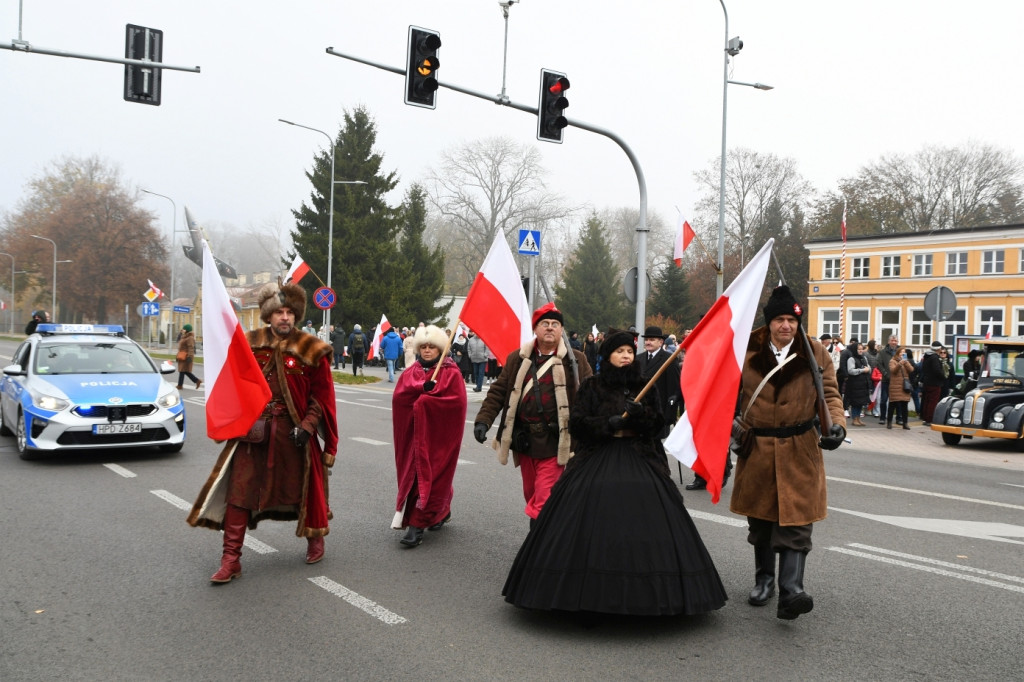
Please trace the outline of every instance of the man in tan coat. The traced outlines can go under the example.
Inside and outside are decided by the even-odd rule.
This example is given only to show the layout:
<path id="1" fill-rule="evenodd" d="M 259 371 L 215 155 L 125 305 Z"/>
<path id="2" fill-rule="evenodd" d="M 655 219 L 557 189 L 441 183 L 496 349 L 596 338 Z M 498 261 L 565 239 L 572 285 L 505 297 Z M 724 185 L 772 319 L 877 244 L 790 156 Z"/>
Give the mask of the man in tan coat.
<path id="1" fill-rule="evenodd" d="M 813 609 L 813 598 L 802 590 L 806 555 L 811 549 L 812 524 L 826 518 L 826 485 L 822 449 L 836 449 L 846 437 L 842 400 L 830 356 L 817 340 L 809 340 L 814 357 L 809 359 L 800 326 L 803 309 L 786 286 L 775 288 L 764 309 L 765 326 L 751 332 L 741 376 L 739 404 L 745 410 L 752 396 L 757 395 L 745 418 L 753 433 L 754 443 L 749 457 L 738 459 L 730 506 L 731 511 L 748 517 L 748 540 L 755 548 L 756 584 L 747 601 L 752 605 L 763 606 L 770 600 L 775 588 L 775 553 L 779 555 L 779 599 L 777 617 L 791 620 Z M 818 435 L 817 398 L 811 362 L 823 369 L 824 398 L 833 423 L 829 433 Z"/>

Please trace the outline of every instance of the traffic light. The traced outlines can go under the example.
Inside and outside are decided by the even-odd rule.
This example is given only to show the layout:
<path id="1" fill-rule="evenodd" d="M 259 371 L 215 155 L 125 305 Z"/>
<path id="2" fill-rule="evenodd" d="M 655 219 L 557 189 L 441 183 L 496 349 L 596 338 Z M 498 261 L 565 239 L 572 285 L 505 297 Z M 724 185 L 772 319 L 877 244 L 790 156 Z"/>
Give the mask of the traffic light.
<path id="1" fill-rule="evenodd" d="M 124 99 L 128 101 L 160 106 L 162 68 L 125 65 L 124 80 Z M 159 64 L 162 60 L 162 31 L 134 25 L 126 24 L 125 59 L 146 60 Z"/>
<path id="2" fill-rule="evenodd" d="M 437 52 L 441 45 L 441 40 L 438 32 L 413 26 L 409 26 L 409 33 L 405 90 L 405 104 L 434 109 L 438 84 L 435 73 L 439 67 Z"/>
<path id="3" fill-rule="evenodd" d="M 564 94 L 570 87 L 569 81 L 563 73 L 542 69 L 538 111 L 538 127 L 537 136 L 539 140 L 561 143 L 564 128 L 569 124 L 562 113 L 570 105 Z"/>

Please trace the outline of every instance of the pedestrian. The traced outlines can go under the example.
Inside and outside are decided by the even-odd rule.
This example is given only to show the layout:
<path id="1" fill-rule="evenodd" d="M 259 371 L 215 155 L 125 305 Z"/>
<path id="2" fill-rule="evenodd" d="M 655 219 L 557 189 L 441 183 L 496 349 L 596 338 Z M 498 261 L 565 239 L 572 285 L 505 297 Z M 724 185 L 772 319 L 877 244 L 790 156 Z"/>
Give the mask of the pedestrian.
<path id="1" fill-rule="evenodd" d="M 412 367 L 416 361 L 415 348 L 414 344 L 415 340 L 414 330 L 407 328 L 403 328 L 404 336 L 403 341 L 404 367 Z"/>
<path id="2" fill-rule="evenodd" d="M 977 349 L 973 349 L 969 351 L 968 356 L 963 365 L 963 378 L 954 389 L 953 393 L 959 397 L 965 397 L 967 393 L 977 387 L 977 380 L 980 374 L 981 364 L 984 354 L 983 350 Z"/>
<path id="3" fill-rule="evenodd" d="M 899 343 L 898 336 L 892 333 L 887 340 L 887 345 L 879 351 L 878 362 L 878 366 L 881 372 L 882 376 L 880 392 L 879 415 L 879 424 L 883 423 L 886 419 L 887 411 L 888 398 L 890 391 L 890 381 L 889 372 L 890 362 L 897 354 Z"/>
<path id="4" fill-rule="evenodd" d="M 599 353 L 599 345 L 596 340 L 593 332 L 587 334 L 583 346 L 583 351 L 592 369 L 596 366 L 598 353 Z"/>
<path id="5" fill-rule="evenodd" d="M 471 364 L 472 372 L 472 378 L 475 383 L 473 390 L 475 392 L 481 392 L 483 384 L 487 361 L 487 347 L 483 340 L 470 329 L 466 347 L 466 352 Z"/>
<path id="6" fill-rule="evenodd" d="M 363 331 L 360 324 L 355 324 L 352 332 L 349 337 L 348 344 L 349 355 L 353 366 L 353 377 L 362 374 L 365 355 L 370 345 L 369 339 Z"/>
<path id="7" fill-rule="evenodd" d="M 507 356 L 500 375 L 492 384 L 474 420 L 474 436 L 479 443 L 486 442 L 488 428 L 501 416 L 494 444 L 500 464 L 506 465 L 511 451 L 514 465 L 520 468 L 526 505 L 524 511 L 533 524 L 571 455 L 572 446 L 568 428 L 569 413 L 576 396 L 579 383 L 591 375 L 591 369 L 583 353 L 567 348 L 562 338 L 563 315 L 551 302 L 534 311 L 532 321 L 535 337 Z"/>
<path id="8" fill-rule="evenodd" d="M 915 361 L 912 349 L 908 347 L 904 347 L 907 356 L 907 360 L 911 363 L 913 370 L 910 377 L 911 385 L 911 398 L 915 406 L 915 413 L 920 418 L 922 414 L 921 389 L 921 371 L 920 362 Z"/>
<path id="9" fill-rule="evenodd" d="M 891 430 L 894 414 L 904 430 L 909 430 L 908 419 L 908 406 L 912 393 L 912 383 L 913 366 L 910 361 L 907 349 L 903 347 L 897 349 L 895 356 L 890 360 L 889 367 L 890 378 L 888 408 L 886 415 L 886 427 Z"/>
<path id="10" fill-rule="evenodd" d="M 925 426 L 929 426 L 932 420 L 934 410 L 942 396 L 943 389 L 947 381 L 947 377 L 943 361 L 939 353 L 944 348 L 938 340 L 932 342 L 929 348 L 925 349 L 920 363 L 921 379 L 923 390 L 921 414 Z"/>
<path id="11" fill-rule="evenodd" d="M 722 608 L 727 597 L 716 568 L 670 476 L 660 438 L 663 416 L 656 388 L 637 402 L 637 396 L 646 383 L 634 358 L 636 338 L 634 333 L 610 330 L 600 349 L 603 370 L 582 383 L 571 413 L 569 428 L 578 446 L 513 563 L 503 590 L 506 601 L 521 607 L 546 610 L 577 611 L 633 615 L 690 615 Z"/>
<path id="12" fill-rule="evenodd" d="M 36 332 L 37 325 L 45 321 L 47 316 L 45 312 L 41 310 L 37 310 L 32 312 L 32 318 L 25 328 L 25 334 L 30 335 Z"/>
<path id="13" fill-rule="evenodd" d="M 388 382 L 394 383 L 395 366 L 398 359 L 403 351 L 403 343 L 396 331 L 394 327 L 390 327 L 387 332 L 382 338 L 380 342 L 380 351 L 385 360 L 388 373 Z"/>
<path id="14" fill-rule="evenodd" d="M 315 336 L 316 335 L 316 331 L 313 325 L 311 320 L 307 320 L 305 325 L 302 330 L 307 333 L 311 334 Z"/>
<path id="15" fill-rule="evenodd" d="M 742 369 L 738 404 L 746 406 L 754 399 L 745 415 L 754 439 L 749 454 L 737 461 L 730 511 L 748 517 L 748 541 L 755 549 L 755 586 L 747 600 L 753 606 L 765 606 L 775 591 L 776 576 L 775 557 L 778 553 L 778 618 L 790 620 L 813 610 L 813 598 L 804 591 L 803 584 L 807 553 L 812 550 L 812 526 L 827 515 L 826 482 L 822 449 L 836 449 L 846 436 L 841 395 L 827 350 L 815 340 L 804 341 L 800 323 L 804 310 L 785 285 L 775 288 L 763 310 L 765 326 L 752 330 Z M 816 426 L 822 400 L 833 425 L 819 436 Z M 817 393 L 813 364 L 822 368 L 823 397 Z M 808 356 L 808 343 L 814 356 Z"/>
<path id="16" fill-rule="evenodd" d="M 192 372 L 195 353 L 195 336 L 193 332 L 193 328 L 191 324 L 185 324 L 182 328 L 178 344 L 178 348 L 176 358 L 177 367 L 179 374 L 177 385 L 177 390 L 183 390 L 183 383 L 186 376 L 195 383 L 195 389 L 199 389 L 202 382 Z"/>
<path id="17" fill-rule="evenodd" d="M 861 419 L 862 410 L 869 404 L 871 388 L 870 383 L 870 367 L 863 353 L 863 346 L 852 339 L 846 350 L 850 353 L 846 363 L 846 391 L 844 398 L 852 418 L 852 426 L 866 426 Z"/>
<path id="18" fill-rule="evenodd" d="M 452 486 L 460 451 L 467 411 L 467 393 L 460 373 L 451 357 L 440 357 L 447 344 L 447 336 L 435 324 L 417 329 L 414 341 L 418 358 L 401 374 L 393 395 L 393 429 L 398 487 L 395 516 L 392 525 L 393 529 L 407 529 L 399 543 L 409 548 L 417 547 L 422 541 L 424 530 L 438 531 L 451 519 Z M 435 378 L 434 371 L 440 362 L 440 368 Z"/>
<path id="19" fill-rule="evenodd" d="M 880 381 L 880 369 L 876 372 L 876 368 L 878 368 L 878 354 L 877 343 L 875 339 L 870 339 L 867 343 L 863 354 L 871 370 L 870 374 L 871 380 L 870 391 L 871 389 L 870 414 L 868 416 L 878 417 L 880 413 L 877 398 L 878 392 L 877 388 Z"/>
<path id="20" fill-rule="evenodd" d="M 343 328 L 339 327 L 335 328 L 333 324 L 330 336 L 330 342 L 332 346 L 333 354 L 333 368 L 338 369 L 340 364 L 343 371 L 346 365 L 345 352 L 346 334 Z"/>
<path id="21" fill-rule="evenodd" d="M 665 364 L 669 363 L 655 383 L 663 417 L 663 425 L 659 438 L 666 438 L 679 417 L 682 401 L 682 397 L 680 380 L 681 366 L 674 361 L 671 354 L 664 346 L 666 335 L 659 326 L 647 326 L 643 336 L 643 348 L 636 361 L 640 372 L 644 379 L 649 381 Z"/>
<path id="22" fill-rule="evenodd" d="M 295 535 L 307 538 L 306 563 L 316 563 L 324 557 L 324 538 L 329 532 L 329 511 L 326 469 L 334 464 L 338 441 L 334 386 L 331 372 L 332 346 L 296 328 L 295 321 L 305 314 L 306 292 L 296 284 L 271 284 L 264 286 L 257 295 L 261 320 L 269 326 L 249 331 L 245 336 L 268 384 L 272 396 L 246 437 L 228 440 L 187 519 L 189 524 L 223 531 L 223 552 L 220 569 L 209 579 L 214 583 L 226 583 L 241 575 L 240 556 L 246 528 L 255 529 L 262 520 L 297 520 Z"/>

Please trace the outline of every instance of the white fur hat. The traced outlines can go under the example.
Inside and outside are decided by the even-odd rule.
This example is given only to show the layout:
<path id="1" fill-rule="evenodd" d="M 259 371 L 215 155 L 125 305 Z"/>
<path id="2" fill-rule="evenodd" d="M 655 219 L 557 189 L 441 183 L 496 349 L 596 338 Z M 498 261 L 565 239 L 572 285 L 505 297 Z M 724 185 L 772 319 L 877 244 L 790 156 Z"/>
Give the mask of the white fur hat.
<path id="1" fill-rule="evenodd" d="M 448 341 L 448 337 L 443 330 L 433 324 L 428 326 L 417 328 L 414 337 L 414 352 L 418 353 L 422 345 L 427 344 L 434 346 L 440 351 L 444 350 Z"/>

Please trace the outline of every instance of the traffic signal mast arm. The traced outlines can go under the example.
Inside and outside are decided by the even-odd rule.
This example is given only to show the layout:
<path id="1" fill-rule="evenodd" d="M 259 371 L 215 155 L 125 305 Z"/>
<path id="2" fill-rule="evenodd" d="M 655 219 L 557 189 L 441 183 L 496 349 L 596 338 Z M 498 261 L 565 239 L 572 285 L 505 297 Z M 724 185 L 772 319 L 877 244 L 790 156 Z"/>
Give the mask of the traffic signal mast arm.
<path id="1" fill-rule="evenodd" d="M 26 41 L 17 40 L 9 43 L 0 43 L 0 49 L 30 53 L 34 53 L 71 58 L 105 62 L 134 66 L 200 73 L 201 66 L 188 67 L 172 65 L 161 62 L 133 59 L 108 57 L 71 52 L 32 46 Z"/>

